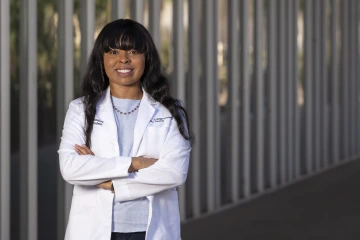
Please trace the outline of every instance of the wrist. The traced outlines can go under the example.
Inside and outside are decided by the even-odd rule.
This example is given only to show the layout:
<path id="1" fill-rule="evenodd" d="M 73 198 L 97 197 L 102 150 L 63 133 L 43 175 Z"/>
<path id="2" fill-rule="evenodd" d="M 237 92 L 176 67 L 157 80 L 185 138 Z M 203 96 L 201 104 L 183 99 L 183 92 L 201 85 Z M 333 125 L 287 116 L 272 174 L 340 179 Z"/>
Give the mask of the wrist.
<path id="1" fill-rule="evenodd" d="M 128 172 L 130 173 L 136 171 L 138 166 L 137 167 L 138 161 L 137 157 L 132 157 L 132 159 Z"/>

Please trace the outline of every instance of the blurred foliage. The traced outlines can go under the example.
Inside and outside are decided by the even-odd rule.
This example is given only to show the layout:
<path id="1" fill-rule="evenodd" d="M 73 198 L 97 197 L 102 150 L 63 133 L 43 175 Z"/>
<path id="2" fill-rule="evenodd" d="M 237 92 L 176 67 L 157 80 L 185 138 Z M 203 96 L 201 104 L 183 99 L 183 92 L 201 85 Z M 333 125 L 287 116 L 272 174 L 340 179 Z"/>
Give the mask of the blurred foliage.
<path id="1" fill-rule="evenodd" d="M 39 146 L 43 144 L 56 143 L 56 91 L 57 69 L 57 56 L 58 52 L 57 45 L 57 26 L 58 22 L 57 5 L 58 0 L 37 0 L 37 34 L 38 88 L 38 140 Z M 20 55 L 20 41 L 19 37 L 20 33 L 21 0 L 10 0 L 10 48 L 11 102 L 13 107 L 11 112 L 12 126 L 11 142 L 12 152 L 19 150 L 19 121 L 20 75 L 21 68 Z M 110 21 L 109 6 L 109 1 L 96 0 L 96 21 L 95 32 L 98 32 L 106 22 Z M 80 71 L 80 42 L 74 41 L 74 82 L 76 95 L 79 95 Z M 74 13 L 73 17 L 74 27 L 74 39 L 80 35 L 79 16 L 80 0 L 74 0 Z"/>
<path id="2" fill-rule="evenodd" d="M 12 104 L 11 113 L 11 151 L 13 152 L 18 151 L 19 147 L 19 97 L 20 99 L 19 90 L 20 87 L 19 82 L 20 69 L 19 64 L 19 49 L 20 51 L 19 42 L 20 8 L 20 0 L 11 0 L 10 3 L 10 72 L 11 84 L 10 88 L 11 94 L 11 106 Z"/>
<path id="3" fill-rule="evenodd" d="M 56 143 L 56 99 L 58 44 L 57 30 L 58 20 L 57 5 L 59 0 L 37 0 L 37 66 L 38 70 L 37 74 L 38 80 L 38 140 L 39 146 L 46 144 Z M 11 68 L 11 101 L 12 107 L 11 112 L 12 126 L 11 141 L 12 151 L 15 152 L 19 149 L 19 122 L 20 76 L 21 67 L 20 56 L 20 27 L 21 13 L 20 11 L 23 0 L 10 0 L 10 8 L 11 12 L 10 16 L 11 32 L 10 40 Z M 79 97 L 80 93 L 81 71 L 80 73 L 81 52 L 80 43 L 81 45 L 80 16 L 81 1 L 87 0 L 72 0 L 73 4 L 73 24 L 74 46 L 73 54 L 74 60 L 73 72 L 74 76 L 74 89 L 75 97 Z M 159 51 L 161 57 L 163 73 L 168 77 L 171 83 L 173 67 L 172 27 L 165 24 L 161 28 L 161 48 Z M 95 27 L 94 40 L 105 24 L 111 21 L 111 0 L 95 0 Z M 172 14 L 172 1 L 168 0 L 163 0 L 162 5 L 161 18 L 171 22 Z M 219 76 L 222 81 L 221 89 L 225 89 L 226 70 L 224 67 L 220 72 Z M 130 1 L 126 1 L 126 17 L 130 17 Z M 144 10 L 148 11 L 149 5 L 149 1 L 145 1 Z M 186 38 L 184 51 L 184 55 L 187 56 L 187 38 Z M 202 66 L 198 71 L 202 72 Z M 187 70 L 189 67 L 185 64 Z"/>

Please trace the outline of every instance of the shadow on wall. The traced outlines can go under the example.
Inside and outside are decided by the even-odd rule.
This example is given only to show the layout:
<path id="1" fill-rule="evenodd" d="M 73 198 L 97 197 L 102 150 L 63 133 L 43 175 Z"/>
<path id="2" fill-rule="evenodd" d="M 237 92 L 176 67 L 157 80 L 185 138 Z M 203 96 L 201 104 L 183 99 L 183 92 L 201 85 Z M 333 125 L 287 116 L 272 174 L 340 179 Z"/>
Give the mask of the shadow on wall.
<path id="1" fill-rule="evenodd" d="M 57 200 L 56 196 L 57 192 L 58 156 L 57 151 L 58 147 L 56 143 L 39 149 L 38 156 L 38 240 L 47 239 L 56 239 L 57 213 Z M 11 240 L 20 240 L 20 181 L 20 172 L 19 153 L 14 153 L 11 158 L 11 236 Z"/>

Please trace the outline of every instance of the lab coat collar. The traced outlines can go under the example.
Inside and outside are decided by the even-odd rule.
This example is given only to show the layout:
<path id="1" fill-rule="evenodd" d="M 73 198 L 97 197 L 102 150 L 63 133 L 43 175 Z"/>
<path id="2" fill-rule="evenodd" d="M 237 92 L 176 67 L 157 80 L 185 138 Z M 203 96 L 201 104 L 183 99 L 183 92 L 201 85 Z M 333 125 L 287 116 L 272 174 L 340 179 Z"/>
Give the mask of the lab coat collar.
<path id="1" fill-rule="evenodd" d="M 104 93 L 99 101 L 99 106 L 104 107 L 108 107 L 112 109 L 111 97 L 110 90 L 110 86 L 108 86 Z M 146 102 L 146 103 L 151 105 L 152 106 L 156 109 L 158 107 L 159 103 L 157 102 L 142 88 L 143 94 L 143 96 L 141 100 L 141 103 Z"/>
<path id="2" fill-rule="evenodd" d="M 143 96 L 141 100 L 135 125 L 134 134 L 133 147 L 132 152 L 134 157 L 137 152 L 141 142 L 142 138 L 147 127 L 150 121 L 154 115 L 158 108 L 160 104 L 156 101 L 143 89 Z M 106 108 L 106 111 L 113 113 L 113 109 L 111 101 L 110 86 L 105 91 L 105 93 L 99 103 L 100 107 Z"/>

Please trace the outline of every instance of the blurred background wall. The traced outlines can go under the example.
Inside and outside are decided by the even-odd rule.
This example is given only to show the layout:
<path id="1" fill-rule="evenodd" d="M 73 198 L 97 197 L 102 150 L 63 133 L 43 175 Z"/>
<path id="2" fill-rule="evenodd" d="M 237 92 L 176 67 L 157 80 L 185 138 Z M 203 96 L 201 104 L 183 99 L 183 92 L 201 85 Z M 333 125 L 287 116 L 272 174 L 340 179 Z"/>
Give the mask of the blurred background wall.
<path id="1" fill-rule="evenodd" d="M 59 176 L 57 151 L 64 117 L 70 100 L 78 97 L 82 72 L 97 35 L 105 24 L 116 18 L 132 18 L 144 24 L 150 30 L 161 56 L 164 74 L 169 78 L 173 95 L 182 100 L 188 110 L 195 139 L 187 183 L 179 189 L 182 221 L 186 222 L 295 182 L 342 162 L 357 158 L 360 152 L 359 70 L 359 16 L 360 2 L 355 0 L 119 0 L 0 0 L 1 35 L 0 39 L 1 109 L 0 148 L 1 240 L 14 239 L 63 239 L 73 189 Z"/>

